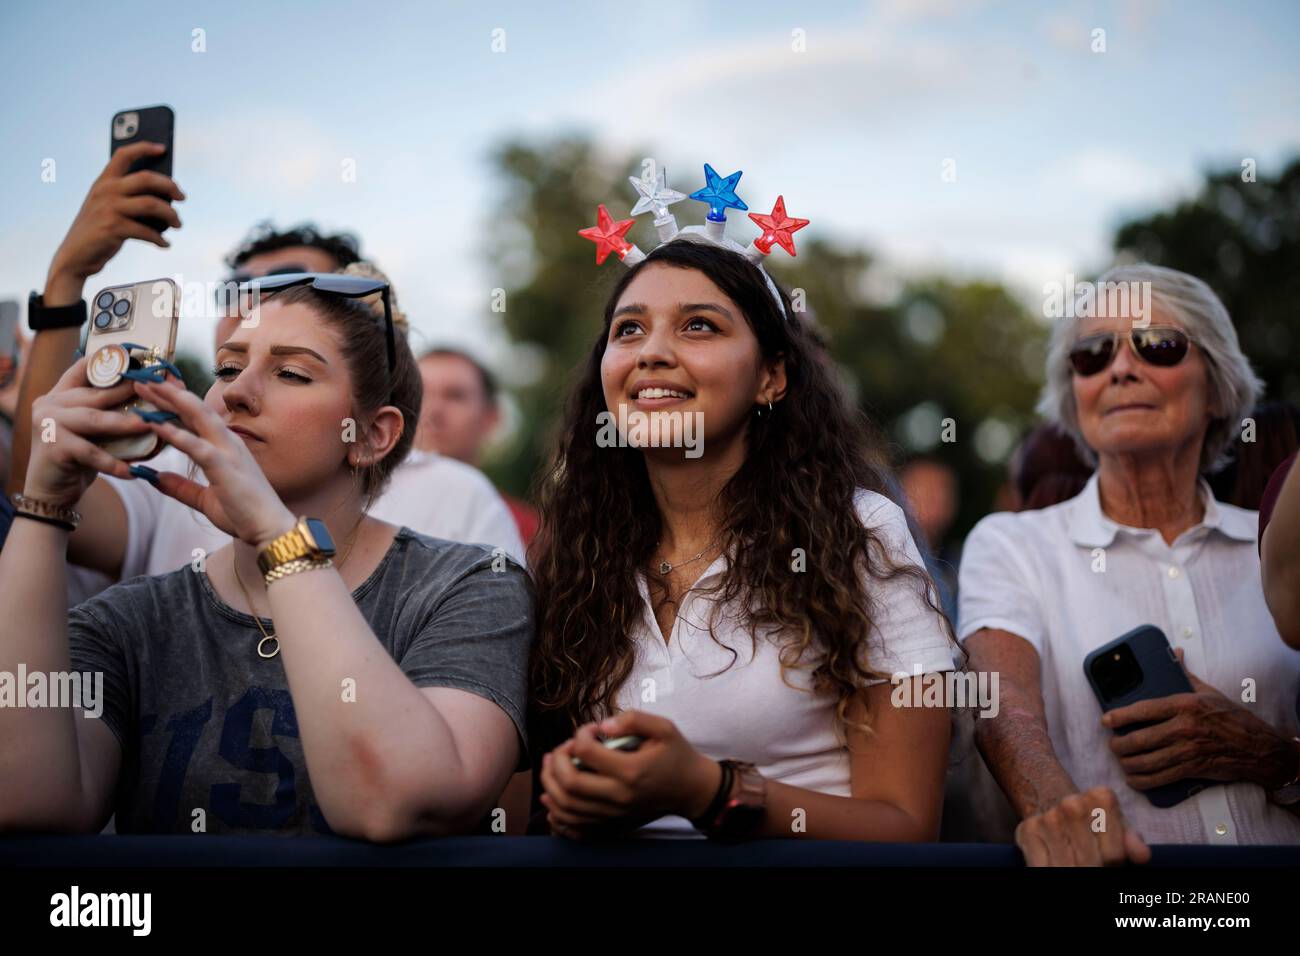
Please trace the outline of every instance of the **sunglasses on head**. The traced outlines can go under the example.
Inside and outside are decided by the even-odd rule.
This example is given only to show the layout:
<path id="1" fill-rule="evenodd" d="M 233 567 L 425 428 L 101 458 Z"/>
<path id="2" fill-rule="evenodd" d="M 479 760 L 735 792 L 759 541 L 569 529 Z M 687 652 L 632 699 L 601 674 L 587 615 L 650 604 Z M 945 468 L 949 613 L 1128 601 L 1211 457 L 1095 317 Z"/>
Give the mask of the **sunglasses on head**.
<path id="1" fill-rule="evenodd" d="M 1119 336 L 1125 335 L 1135 354 L 1146 363 L 1160 367 L 1172 367 L 1177 365 L 1187 356 L 1190 340 L 1180 329 L 1169 327 L 1150 327 L 1145 329 L 1134 329 L 1127 333 L 1116 331 L 1101 332 L 1083 337 L 1075 342 L 1069 353 L 1069 361 L 1075 373 L 1084 377 L 1092 376 L 1108 368 L 1116 353 Z"/>
<path id="2" fill-rule="evenodd" d="M 225 315 L 229 315 L 237 311 L 238 303 L 235 289 L 258 277 L 247 271 L 239 270 L 234 272 L 219 285 L 215 292 L 215 297 L 218 310 Z M 263 274 L 264 277 L 296 274 L 304 274 L 311 271 L 306 267 L 295 263 L 274 268 Z"/>
<path id="3" fill-rule="evenodd" d="M 247 280 L 239 286 L 241 293 L 256 297 L 260 301 L 261 296 L 288 288 L 307 285 L 320 292 L 351 298 L 360 298 L 377 293 L 382 296 L 389 372 L 395 371 L 396 359 L 395 339 L 390 300 L 389 284 L 385 281 L 359 276 L 325 273 L 298 272 L 289 274 L 272 274 Z"/>

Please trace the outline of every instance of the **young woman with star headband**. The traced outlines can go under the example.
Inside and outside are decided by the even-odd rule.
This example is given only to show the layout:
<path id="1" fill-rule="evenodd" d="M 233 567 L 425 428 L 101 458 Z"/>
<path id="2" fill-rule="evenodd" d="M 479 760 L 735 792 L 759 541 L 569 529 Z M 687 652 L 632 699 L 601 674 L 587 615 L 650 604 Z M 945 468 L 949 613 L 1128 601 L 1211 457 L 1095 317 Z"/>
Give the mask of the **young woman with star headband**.
<path id="1" fill-rule="evenodd" d="M 541 482 L 542 533 L 529 555 L 538 590 L 539 637 L 532 668 L 537 725 L 553 747 L 540 764 L 540 799 L 552 831 L 580 839 L 627 832 L 653 821 L 642 834 L 704 833 L 722 838 L 758 836 L 910 841 L 937 839 L 950 732 L 945 706 L 894 706 L 899 699 L 921 702 L 921 676 L 952 670 L 955 645 L 900 508 L 889 497 L 867 424 L 847 403 L 785 296 L 739 246 L 718 241 L 719 228 L 682 237 L 658 207 L 656 224 L 670 239 L 646 255 L 627 256 L 626 222 L 596 227 L 631 267 L 607 299 L 604 322 L 567 404 L 554 461 Z M 699 414 L 703 424 L 703 454 L 692 458 L 679 447 L 614 447 L 598 441 L 597 417 L 620 406 L 652 415 Z M 713 175 L 707 199 L 734 192 L 735 178 Z M 783 202 L 767 220 L 779 228 L 788 221 Z"/>
<path id="2" fill-rule="evenodd" d="M 118 832 L 335 833 L 379 841 L 470 831 L 483 822 L 523 757 L 527 656 L 532 637 L 532 601 L 520 566 L 477 546 L 433 539 L 370 517 L 364 510 L 411 448 L 421 397 L 421 378 L 403 332 L 393 328 L 388 283 L 380 276 L 301 274 L 253 280 L 260 307 L 217 348 L 216 382 L 202 399 L 176 380 L 142 375 L 108 388 L 91 388 L 82 358 L 33 407 L 36 437 L 52 422 L 55 441 L 34 441 L 19 510 L 0 558 L 0 671 L 101 674 L 103 695 L 97 705 L 0 709 L 0 830 L 98 831 L 115 811 Z M 65 612 L 67 537 L 80 518 L 73 509 L 96 473 L 143 479 L 207 517 L 235 540 L 175 572 L 121 583 Z M 88 436 L 134 435 L 152 430 L 200 466 L 209 484 L 128 464 L 110 456 Z M 149 421 L 117 411 L 134 394 L 173 414 L 174 421 Z"/>

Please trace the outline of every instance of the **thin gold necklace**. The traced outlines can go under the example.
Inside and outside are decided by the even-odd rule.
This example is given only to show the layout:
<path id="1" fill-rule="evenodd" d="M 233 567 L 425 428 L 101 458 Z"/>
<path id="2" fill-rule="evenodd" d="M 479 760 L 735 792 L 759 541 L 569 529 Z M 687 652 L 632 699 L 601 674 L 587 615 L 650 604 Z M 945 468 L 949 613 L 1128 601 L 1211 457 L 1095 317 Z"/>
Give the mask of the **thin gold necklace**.
<path id="1" fill-rule="evenodd" d="M 257 628 L 262 635 L 257 646 L 257 654 L 264 659 L 271 659 L 278 655 L 279 651 L 278 640 L 273 633 L 268 633 L 262 626 L 250 596 L 239 573 L 237 560 L 232 551 L 232 566 L 237 582 L 249 608 Z M 342 558 L 337 566 L 340 570 L 348 558 L 355 542 L 363 515 L 355 525 Z"/>

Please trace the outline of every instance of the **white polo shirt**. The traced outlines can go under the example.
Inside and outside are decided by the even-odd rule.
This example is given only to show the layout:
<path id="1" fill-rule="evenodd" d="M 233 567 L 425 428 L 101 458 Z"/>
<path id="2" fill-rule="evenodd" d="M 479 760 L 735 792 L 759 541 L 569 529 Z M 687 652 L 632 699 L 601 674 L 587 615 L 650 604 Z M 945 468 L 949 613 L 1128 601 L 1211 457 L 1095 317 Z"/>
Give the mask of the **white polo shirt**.
<path id="1" fill-rule="evenodd" d="M 734 606 L 718 606 L 715 596 L 688 591 L 684 597 L 667 644 L 658 628 L 644 575 L 638 573 L 638 586 L 643 602 L 643 615 L 634 635 L 637 653 L 633 671 L 615 698 L 618 710 L 641 710 L 670 719 L 694 748 L 714 759 L 730 758 L 754 763 L 765 778 L 828 794 L 851 797 L 849 754 L 834 728 L 834 698 L 812 693 L 808 670 L 788 670 L 783 681 L 778 657 L 781 635 L 760 634 L 756 652 Z M 873 669 L 884 674 L 913 673 L 914 664 L 924 673 L 953 670 L 955 646 L 948 640 L 940 616 L 925 603 L 918 582 L 902 576 L 889 581 L 867 580 L 875 605 L 873 637 L 867 659 Z M 863 489 L 855 500 L 860 520 L 880 536 L 895 562 L 925 569 L 901 509 L 886 497 Z M 668 815 L 640 830 L 644 836 L 699 836 L 686 819 Z M 703 572 L 694 588 L 716 584 L 729 563 L 722 555 Z M 722 647 L 708 633 L 709 614 L 714 615 L 714 632 Z"/>
<path id="2" fill-rule="evenodd" d="M 1157 530 L 1122 527 L 1102 514 L 1095 473 L 1077 497 L 1043 510 L 991 514 L 978 523 L 965 542 L 959 576 L 959 636 L 963 641 L 981 628 L 1002 629 L 1026 639 L 1040 655 L 1042 692 L 1051 742 L 1057 758 L 1081 790 L 1104 784 L 1115 791 L 1126 819 L 1149 843 L 1300 844 L 1300 818 L 1269 802 L 1263 788 L 1245 781 L 1213 786 L 1171 808 L 1157 808 L 1127 783 L 1117 758 L 1107 747 L 1112 732 L 1100 725 L 1101 709 L 1083 672 L 1087 653 L 1140 625 L 1154 624 L 1183 652 L 1187 669 L 1238 703 L 1252 681 L 1257 700 L 1246 705 L 1258 718 L 1290 736 L 1297 735 L 1297 692 L 1300 687 L 1300 655 L 1282 643 L 1263 600 L 1256 540 L 1258 513 L 1216 501 L 1204 481 L 1200 489 L 1205 505 L 1204 520 L 1167 545 Z"/>
<path id="3" fill-rule="evenodd" d="M 390 484 L 368 513 L 377 518 L 433 537 L 503 549 L 522 564 L 523 546 L 511 514 L 487 477 L 473 467 L 453 459 L 413 448 L 391 477 Z M 209 555 L 232 539 L 210 523 L 204 515 L 157 491 L 143 479 L 127 480 L 102 476 L 118 494 L 127 513 L 128 536 L 121 581 L 140 575 L 162 575 L 192 562 L 198 549 Z M 187 476 L 191 460 L 176 448 L 170 446 L 146 464 L 155 469 Z M 203 483 L 201 469 L 194 479 Z"/>

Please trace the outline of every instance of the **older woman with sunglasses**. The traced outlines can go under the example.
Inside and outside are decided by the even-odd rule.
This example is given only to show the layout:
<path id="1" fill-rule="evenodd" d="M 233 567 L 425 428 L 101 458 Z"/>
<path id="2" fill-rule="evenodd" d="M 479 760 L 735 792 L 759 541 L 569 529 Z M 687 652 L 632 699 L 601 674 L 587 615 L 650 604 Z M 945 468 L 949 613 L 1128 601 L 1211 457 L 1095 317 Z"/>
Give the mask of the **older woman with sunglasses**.
<path id="1" fill-rule="evenodd" d="M 89 387 L 84 357 L 33 408 L 33 421 L 50 421 L 55 441 L 34 441 L 17 514 L 0 561 L 0 671 L 94 677 L 93 698 L 0 710 L 0 829 L 97 831 L 115 811 L 119 833 L 339 834 L 378 841 L 467 832 L 484 823 L 513 771 L 525 763 L 526 666 L 533 633 L 531 599 L 521 567 L 483 548 L 436 539 L 384 522 L 364 510 L 411 448 L 421 397 L 420 375 L 405 338 L 393 331 L 387 281 L 350 275 L 304 274 L 258 280 L 257 310 L 218 349 L 217 380 L 202 399 L 173 380 L 142 374 L 103 389 Z M 233 540 L 194 565 L 117 584 L 66 614 L 66 549 L 80 499 L 97 473 L 142 480 L 201 514 Z M 202 469 L 208 483 L 127 466 L 92 440 L 151 431 L 175 446 Z M 174 421 L 149 420 L 118 411 L 134 394 L 173 414 Z M 378 295 L 382 316 L 365 299 Z"/>
<path id="2" fill-rule="evenodd" d="M 1000 672 L 1001 704 L 997 718 L 976 721 L 979 748 L 1020 817 L 1015 839 L 1031 865 L 1090 865 L 1149 860 L 1149 843 L 1272 844 L 1300 842 L 1296 699 L 1300 680 L 1300 659 L 1280 642 L 1261 593 L 1255 513 L 1215 501 L 1200 475 L 1220 461 L 1236 439 L 1261 387 L 1241 349 L 1226 309 L 1205 283 L 1179 271 L 1143 264 L 1116 267 L 1098 279 L 1098 287 L 1136 292 L 1127 306 L 1059 320 L 1052 333 L 1040 412 L 1066 429 L 1096 471 L 1078 496 L 1043 510 L 989 515 L 969 534 L 960 569 L 960 634 L 975 670 Z M 1087 653 L 1146 623 L 1162 629 L 1186 671 L 1192 690 L 1102 712 L 1082 668 Z M 1156 806 L 1148 797 L 1153 790 L 1195 779 L 1206 784 L 1173 806 Z M 1102 292 L 1098 303 L 1118 301 Z"/>

